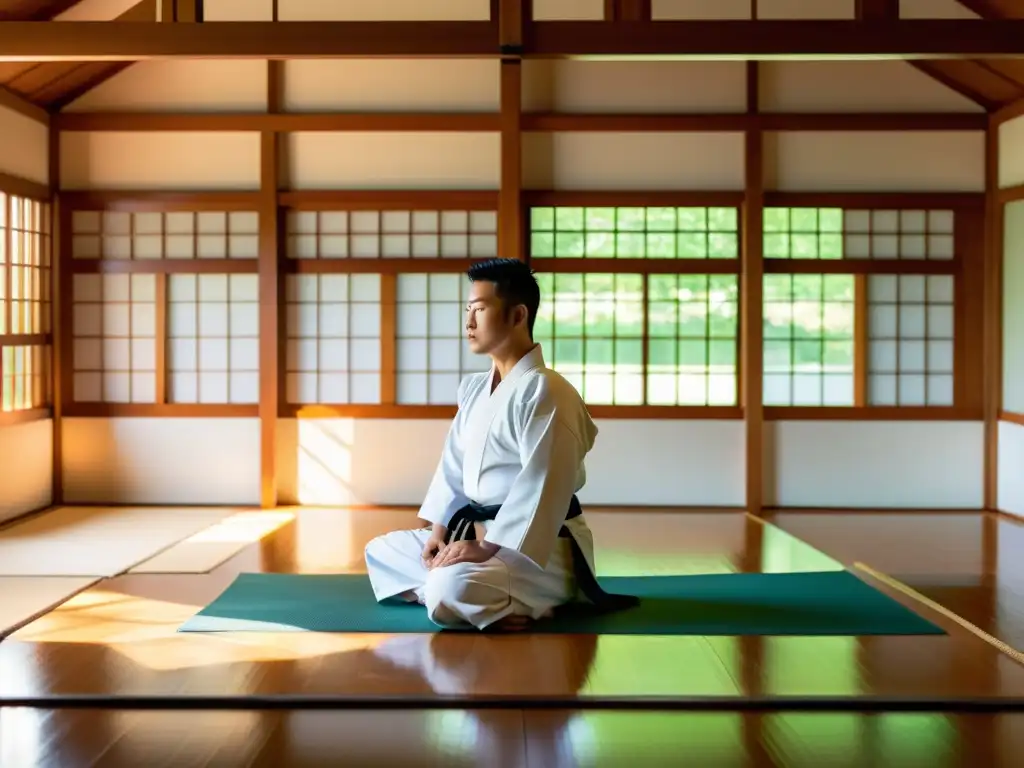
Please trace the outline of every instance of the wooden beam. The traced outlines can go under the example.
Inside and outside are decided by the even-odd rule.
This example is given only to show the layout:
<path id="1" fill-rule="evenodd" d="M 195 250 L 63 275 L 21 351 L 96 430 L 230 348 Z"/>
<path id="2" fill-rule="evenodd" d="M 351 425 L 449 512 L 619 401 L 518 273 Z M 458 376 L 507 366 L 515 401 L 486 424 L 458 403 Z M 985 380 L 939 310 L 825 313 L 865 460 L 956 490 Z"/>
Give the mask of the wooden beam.
<path id="1" fill-rule="evenodd" d="M 552 57 L 658 55 L 681 57 L 792 59 L 870 56 L 874 58 L 974 58 L 1024 55 L 1024 20 L 973 21 L 929 19 L 871 21 L 843 20 L 758 20 L 636 21 L 626 24 L 604 21 L 553 21 L 529 24 L 522 51 L 525 57 Z M 457 57 L 502 58 L 498 21 L 431 22 L 219 22 L 215 24 L 141 24 L 116 21 L 67 23 L 7 22 L 0 24 L 0 61 L 90 60 L 134 60 L 175 57 L 198 58 L 276 58 Z"/>
<path id="2" fill-rule="evenodd" d="M 193 24 L 165 23 L 146 25 L 131 22 L 110 21 L 106 22 L 80 22 L 73 24 L 14 22 L 0 24 L 0 61 L 103 60 L 141 60 L 155 58 L 266 58 L 461 57 L 498 58 L 499 54 L 497 24 L 488 21 L 442 22 L 250 22 L 246 21 Z"/>
<path id="3" fill-rule="evenodd" d="M 51 121 L 51 116 L 45 109 L 31 102 L 19 95 L 0 85 L 0 107 L 4 107 L 45 125 L 49 125 Z M 4 60 L 1 55 L 0 60 Z"/>
<path id="4" fill-rule="evenodd" d="M 986 154 L 985 266 L 983 336 L 983 403 L 985 426 L 984 505 L 987 510 L 998 510 L 998 426 L 1002 395 L 1002 281 L 1004 205 L 998 200 L 999 181 L 998 176 L 1000 144 L 998 126 L 993 123 L 987 135 Z"/>
<path id="5" fill-rule="evenodd" d="M 655 114 L 522 113 L 519 122 L 524 132 L 716 132 L 740 132 L 748 128 L 769 131 L 985 131 L 988 124 L 988 115 L 977 113 L 795 113 L 761 114 L 731 113 Z M 304 113 L 284 114 L 248 113 L 178 114 L 174 113 L 61 113 L 53 115 L 53 123 L 59 131 L 165 132 L 170 131 L 270 131 L 280 133 L 300 131 L 447 132 L 499 132 L 506 128 L 501 113 Z"/>
<path id="6" fill-rule="evenodd" d="M 272 113 L 121 113 L 61 113 L 54 116 L 54 121 L 60 131 L 126 131 L 135 132 L 158 131 L 253 131 L 283 133 L 299 131 L 308 132 L 317 131 L 340 132 L 346 131 L 373 132 L 412 131 L 497 132 L 501 130 L 501 113 L 315 113 L 276 114 Z"/>
<path id="7" fill-rule="evenodd" d="M 501 61 L 501 92 L 502 114 L 501 149 L 501 183 L 498 212 L 499 254 L 504 258 L 524 259 L 526 255 L 524 240 L 526 228 L 525 212 L 522 202 L 522 157 L 521 102 L 522 64 L 518 61 Z"/>
<path id="8" fill-rule="evenodd" d="M 758 20 L 737 21 L 669 21 L 635 22 L 625 25 L 612 22 L 551 21 L 533 25 L 525 55 L 543 57 L 661 55 L 684 58 L 695 57 L 785 59 L 871 56 L 877 58 L 970 58 L 1018 55 L 1024 51 L 1024 21 L 972 21 L 968 27 L 962 20 L 924 19 L 867 22 L 854 20 Z"/>
<path id="9" fill-rule="evenodd" d="M 759 515 L 764 505 L 765 485 L 765 448 L 763 390 L 763 281 L 764 270 L 763 245 L 764 176 L 763 133 L 759 128 L 749 128 L 745 134 L 745 196 L 741 210 L 742 222 L 741 276 L 740 281 L 740 332 L 738 356 L 740 400 L 745 420 L 745 507 L 749 514 Z M 759 114 L 759 68 L 755 62 L 747 64 L 747 113 L 755 116 Z"/>
<path id="10" fill-rule="evenodd" d="M 887 20 L 888 21 L 897 20 L 900 18 L 899 9 L 899 0 L 856 0 L 855 9 L 855 14 L 856 18 L 867 21 Z"/>
<path id="11" fill-rule="evenodd" d="M 277 425 L 283 397 L 283 373 L 284 341 L 282 332 L 283 282 L 281 266 L 281 213 L 278 200 L 279 180 L 279 135 L 265 130 L 261 135 L 261 182 L 259 196 L 259 361 L 260 375 L 259 412 L 261 443 L 261 507 L 266 509 L 278 506 L 277 445 Z M 273 110 L 278 107 L 281 90 L 282 70 L 279 62 L 268 61 L 268 109 Z"/>
<path id="12" fill-rule="evenodd" d="M 64 404 L 67 400 L 64 387 L 67 379 L 63 372 L 69 361 L 73 363 L 72 336 L 67 327 L 71 321 L 64 308 L 70 303 L 64 293 L 71 285 L 71 279 L 64 276 L 67 263 L 63 256 L 66 247 L 63 234 L 60 194 L 60 133 L 51 125 L 48 132 L 48 168 L 50 208 L 49 215 L 51 276 L 50 319 L 52 336 L 50 366 L 50 386 L 52 409 L 52 445 L 51 504 L 58 505 L 64 502 L 63 463 L 63 426 Z"/>

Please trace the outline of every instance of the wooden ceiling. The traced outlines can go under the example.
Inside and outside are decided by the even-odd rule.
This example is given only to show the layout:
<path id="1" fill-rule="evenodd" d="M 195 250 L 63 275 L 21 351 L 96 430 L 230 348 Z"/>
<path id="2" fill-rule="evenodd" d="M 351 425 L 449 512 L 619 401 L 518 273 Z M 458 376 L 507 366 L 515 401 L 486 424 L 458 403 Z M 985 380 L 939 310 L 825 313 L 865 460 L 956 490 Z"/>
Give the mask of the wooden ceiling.
<path id="1" fill-rule="evenodd" d="M 0 62 L 0 87 L 9 91 L 50 112 L 57 112 L 84 94 L 129 66 L 132 62 Z M 923 60 L 912 63 L 921 71 L 991 111 L 1024 99 L 1024 59 L 951 60 Z M 0 11 L 0 21 L 50 21 L 73 7 L 80 0 L 5 0 Z M 1024 0 L 957 0 L 963 5 L 985 19 L 1024 19 Z M 117 18 L 123 21 L 155 22 L 157 0 L 143 0 Z"/>

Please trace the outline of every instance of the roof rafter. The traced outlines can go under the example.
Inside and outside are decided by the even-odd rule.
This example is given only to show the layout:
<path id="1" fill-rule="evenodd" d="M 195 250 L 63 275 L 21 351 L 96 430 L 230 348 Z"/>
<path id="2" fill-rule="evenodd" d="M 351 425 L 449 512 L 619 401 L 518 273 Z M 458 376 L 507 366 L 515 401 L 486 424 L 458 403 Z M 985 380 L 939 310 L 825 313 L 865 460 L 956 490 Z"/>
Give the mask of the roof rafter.
<path id="1" fill-rule="evenodd" d="M 281 58 L 450 57 L 498 58 L 513 56 L 546 58 L 644 55 L 698 58 L 824 59 L 868 56 L 894 59 L 1010 57 L 1024 56 L 1024 20 L 973 21 L 917 19 L 889 21 L 825 20 L 638 21 L 622 24 L 606 21 L 554 21 L 530 25 L 522 50 L 501 51 L 497 23 L 490 21 L 442 22 L 219 22 L 215 24 L 140 24 L 120 21 L 70 24 L 19 22 L 0 22 L 0 60 L 142 60 L 152 58 Z"/>

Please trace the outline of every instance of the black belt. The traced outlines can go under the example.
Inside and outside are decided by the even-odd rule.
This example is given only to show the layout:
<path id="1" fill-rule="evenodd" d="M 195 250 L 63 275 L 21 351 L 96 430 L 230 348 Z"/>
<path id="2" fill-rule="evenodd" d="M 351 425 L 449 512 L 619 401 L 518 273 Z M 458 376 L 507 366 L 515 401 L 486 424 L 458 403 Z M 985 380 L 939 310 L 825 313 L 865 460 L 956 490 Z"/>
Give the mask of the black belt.
<path id="1" fill-rule="evenodd" d="M 574 573 L 578 587 L 602 614 L 637 606 L 640 602 L 639 597 L 607 593 L 598 583 L 577 541 L 568 528 L 563 524 L 558 533 L 559 538 L 568 538 L 571 545 Z M 445 540 L 445 544 L 455 541 L 476 539 L 475 523 L 495 520 L 500 509 L 501 505 L 491 505 L 487 506 L 471 503 L 456 511 L 449 523 Z M 573 494 L 565 520 L 574 519 L 582 514 L 582 509 L 577 497 Z"/>

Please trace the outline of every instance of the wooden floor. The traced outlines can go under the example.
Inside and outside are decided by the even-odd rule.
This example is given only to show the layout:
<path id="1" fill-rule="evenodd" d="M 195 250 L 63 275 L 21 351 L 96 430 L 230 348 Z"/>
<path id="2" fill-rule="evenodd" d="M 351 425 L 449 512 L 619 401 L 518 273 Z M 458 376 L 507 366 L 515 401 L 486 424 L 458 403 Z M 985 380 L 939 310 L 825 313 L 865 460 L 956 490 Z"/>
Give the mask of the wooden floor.
<path id="1" fill-rule="evenodd" d="M 1024 750 L 1024 714 L 954 715 L 942 699 L 973 699 L 995 702 L 1024 697 L 1024 665 L 938 611 L 856 568 L 858 563 L 896 579 L 1019 650 L 1024 650 L 1024 566 L 1018 564 L 1024 525 L 998 516 L 975 514 L 780 512 L 758 519 L 738 512 L 590 511 L 602 574 L 814 571 L 846 567 L 947 630 L 946 637 L 708 637 L 251 634 L 177 635 L 179 623 L 217 596 L 239 572 L 355 572 L 363 570 L 362 546 L 379 532 L 416 524 L 409 511 L 301 509 L 294 520 L 207 575 L 123 575 L 103 582 L 0 642 L 0 700 L 91 694 L 115 697 L 104 710 L 62 709 L 61 701 L 38 701 L 30 708 L 0 708 L 0 766 L 46 765 L 379 765 L 681 765 L 755 765 L 1010 765 Z M 298 696 L 302 695 L 561 699 L 565 711 L 444 709 L 330 712 L 292 711 L 141 712 L 118 707 L 116 696 Z M 936 700 L 934 712 L 753 713 L 740 711 L 743 702 L 760 696 L 922 697 Z M 701 713 L 581 711 L 596 701 L 648 697 L 719 696 L 736 703 L 735 711 Z"/>

